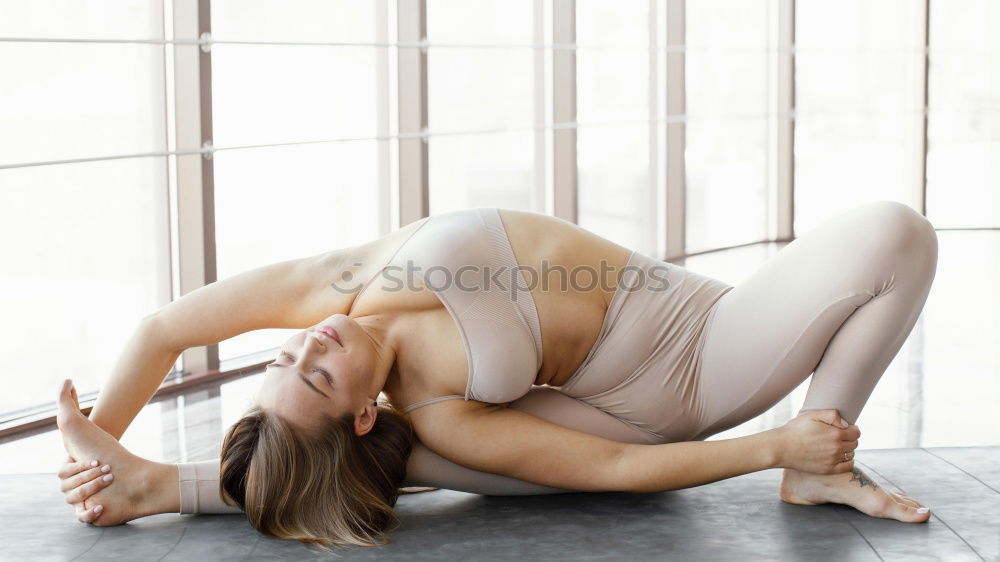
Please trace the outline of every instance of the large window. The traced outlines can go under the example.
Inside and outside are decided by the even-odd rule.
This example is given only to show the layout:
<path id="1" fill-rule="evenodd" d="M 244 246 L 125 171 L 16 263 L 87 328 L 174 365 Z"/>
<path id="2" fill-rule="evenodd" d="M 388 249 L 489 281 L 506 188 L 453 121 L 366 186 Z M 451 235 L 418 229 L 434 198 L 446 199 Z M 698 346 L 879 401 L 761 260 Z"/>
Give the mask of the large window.
<path id="1" fill-rule="evenodd" d="M 0 416 L 54 400 L 59 381 L 72 376 L 82 394 L 97 390 L 110 372 L 121 349 L 142 317 L 169 302 L 170 284 L 167 218 L 167 169 L 165 157 L 131 158 L 48 165 L 30 164 L 165 150 L 163 44 L 33 42 L 0 42 L 0 323 L 0 353 L 4 358 L 4 392 L 0 393 Z M 0 37 L 162 40 L 162 9 L 157 2 L 80 3 L 50 1 L 0 3 Z"/>
<path id="2" fill-rule="evenodd" d="M 377 21 L 373 2 L 325 1 L 282 3 L 270 1 L 212 0 L 212 37 L 220 43 L 212 46 L 212 101 L 213 141 L 218 150 L 214 156 L 215 221 L 218 278 L 224 278 L 267 264 L 358 244 L 379 236 L 379 205 L 378 168 L 379 141 L 373 140 L 335 142 L 339 139 L 375 139 L 378 135 L 377 48 L 369 46 L 234 44 L 225 41 L 322 42 L 375 43 Z M 294 330 L 262 330 L 220 343 L 219 354 L 223 361 L 279 346 Z"/>
<path id="3" fill-rule="evenodd" d="M 807 230 L 839 210 L 871 200 L 892 199 L 913 205 L 919 185 L 920 154 L 912 148 L 922 132 L 920 122 L 924 109 L 919 99 L 924 83 L 917 78 L 923 61 L 923 40 L 917 20 L 922 3 L 903 0 L 876 2 L 853 0 L 833 3 L 812 0 L 796 2 L 795 232 Z"/>
<path id="4" fill-rule="evenodd" d="M 1000 65 L 1000 43 L 994 22 L 1000 21 L 1000 3 L 992 0 L 936 0 L 931 5 L 928 115 L 927 202 L 929 219 L 938 227 L 1000 227 Z"/>
<path id="5" fill-rule="evenodd" d="M 768 118 L 783 119 L 788 116 L 768 116 L 769 4 L 764 0 L 712 0 L 686 2 L 687 76 L 686 202 L 687 208 L 687 250 L 695 251 L 759 241 L 767 238 Z"/>
<path id="6" fill-rule="evenodd" d="M 14 390 L 0 395 L 0 424 L 50 401 L 59 379 L 72 375 L 83 394 L 97 392 L 139 320 L 183 293 L 262 265 L 364 243 L 423 216 L 476 206 L 496 206 L 553 214 L 648 255 L 674 257 L 803 232 L 844 207 L 876 199 L 899 199 L 926 213 L 939 227 L 999 227 L 1000 91 L 996 74 L 998 4 L 990 0 L 913 1 L 723 0 L 300 0 L 124 0 L 113 3 L 0 0 L 0 317 L 0 346 Z M 254 364 L 283 341 L 290 331 L 265 330 L 185 353 L 174 377 Z"/>
<path id="7" fill-rule="evenodd" d="M 427 54 L 430 212 L 434 214 L 475 206 L 495 206 L 544 212 L 541 201 L 535 198 L 535 125 L 542 126 L 534 106 L 536 95 L 545 84 L 537 80 L 534 71 L 534 15 L 532 2 L 441 0 L 427 0 L 427 39 L 432 45 Z"/>
<path id="8" fill-rule="evenodd" d="M 577 58 L 578 164 L 579 224 L 618 243 L 651 254 L 656 250 L 650 235 L 656 219 L 655 186 L 650 177 L 650 121 L 659 117 L 651 112 L 650 97 L 650 81 L 658 78 L 650 75 L 650 57 L 663 56 L 650 49 L 657 45 L 650 40 L 650 11 L 660 7 L 650 2 L 605 2 L 601 0 L 579 0 L 577 4 Z"/>

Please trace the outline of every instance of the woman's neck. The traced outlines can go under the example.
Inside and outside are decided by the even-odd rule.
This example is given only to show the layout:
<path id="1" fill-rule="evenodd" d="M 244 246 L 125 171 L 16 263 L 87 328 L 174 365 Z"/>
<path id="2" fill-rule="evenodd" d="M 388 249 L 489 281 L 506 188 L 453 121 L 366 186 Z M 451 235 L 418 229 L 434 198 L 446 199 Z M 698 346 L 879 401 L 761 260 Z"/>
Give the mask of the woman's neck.
<path id="1" fill-rule="evenodd" d="M 373 369 L 373 375 L 369 395 L 374 397 L 389 387 L 398 388 L 398 371 L 395 367 L 396 363 L 398 345 L 396 316 L 391 314 L 375 314 L 352 317 L 369 337 L 375 350 L 376 363 Z"/>

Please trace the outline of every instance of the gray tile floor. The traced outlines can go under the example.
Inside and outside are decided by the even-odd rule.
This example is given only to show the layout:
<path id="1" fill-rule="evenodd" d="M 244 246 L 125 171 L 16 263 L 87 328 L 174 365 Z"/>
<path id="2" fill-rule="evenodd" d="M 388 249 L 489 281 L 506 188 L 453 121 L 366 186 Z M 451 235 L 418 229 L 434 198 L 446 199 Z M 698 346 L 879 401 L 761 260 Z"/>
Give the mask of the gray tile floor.
<path id="1" fill-rule="evenodd" d="M 932 508 L 933 518 L 926 524 L 909 524 L 871 518 L 843 505 L 797 506 L 781 503 L 776 494 L 780 470 L 764 471 L 695 488 L 654 494 L 584 493 L 548 496 L 489 497 L 444 490 L 402 496 L 397 507 L 402 523 L 387 546 L 368 548 L 355 547 L 338 550 L 346 560 L 493 559 L 556 560 L 609 559 L 652 560 L 1000 560 L 1000 447 L 952 447 L 862 451 L 857 460 L 886 487 L 903 490 Z M 217 559 L 294 560 L 324 557 L 295 542 L 264 539 L 239 515 L 217 516 L 161 515 L 140 519 L 122 527 L 99 528 L 76 522 L 71 509 L 62 503 L 52 474 L 0 475 L 0 559 L 104 560 L 119 559 L 213 560 Z"/>

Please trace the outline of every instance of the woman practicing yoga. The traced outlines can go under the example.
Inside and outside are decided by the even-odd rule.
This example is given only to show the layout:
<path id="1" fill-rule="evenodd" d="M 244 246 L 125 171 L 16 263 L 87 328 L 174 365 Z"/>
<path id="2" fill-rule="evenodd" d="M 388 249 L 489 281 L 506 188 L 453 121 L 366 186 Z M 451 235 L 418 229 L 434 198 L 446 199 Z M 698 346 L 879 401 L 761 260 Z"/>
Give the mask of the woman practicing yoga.
<path id="1" fill-rule="evenodd" d="M 842 503 L 874 516 L 923 523 L 931 514 L 915 500 L 879 487 L 852 462 L 861 431 L 853 425 L 871 392 L 916 323 L 936 273 L 937 237 L 929 220 L 901 203 L 880 200 L 845 211 L 791 242 L 736 287 L 624 248 L 566 221 L 536 213 L 490 208 L 465 209 L 418 220 L 374 241 L 359 246 L 263 267 L 202 287 L 141 320 L 88 419 L 80 413 L 70 380 L 62 386 L 58 422 L 70 457 L 60 470 L 63 491 L 81 521 L 109 526 L 154 513 L 219 513 L 244 511 L 255 528 L 265 535 L 323 544 L 378 544 L 397 523 L 392 510 L 402 487 L 429 486 L 487 494 L 533 494 L 578 491 L 653 492 L 691 487 L 768 468 L 783 468 L 779 498 L 797 504 Z M 306 328 L 288 339 L 266 371 L 253 407 L 226 433 L 219 460 L 172 465 L 152 462 L 128 453 L 117 441 L 185 348 L 208 345 L 262 328 Z M 741 438 L 707 441 L 703 439 L 760 415 L 813 374 L 802 410 L 784 426 Z"/>

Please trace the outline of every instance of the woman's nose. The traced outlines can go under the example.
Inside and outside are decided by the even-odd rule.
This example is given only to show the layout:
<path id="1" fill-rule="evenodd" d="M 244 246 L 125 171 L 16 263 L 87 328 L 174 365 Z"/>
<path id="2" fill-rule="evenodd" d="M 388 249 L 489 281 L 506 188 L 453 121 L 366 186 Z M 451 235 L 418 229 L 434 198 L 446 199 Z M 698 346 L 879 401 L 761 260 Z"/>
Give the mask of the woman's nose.
<path id="1" fill-rule="evenodd" d="M 326 349 L 326 345 L 319 340 L 321 339 L 311 332 L 308 332 L 303 343 L 302 357 L 304 357 L 308 354 L 315 352 L 316 353 L 323 353 Z"/>

